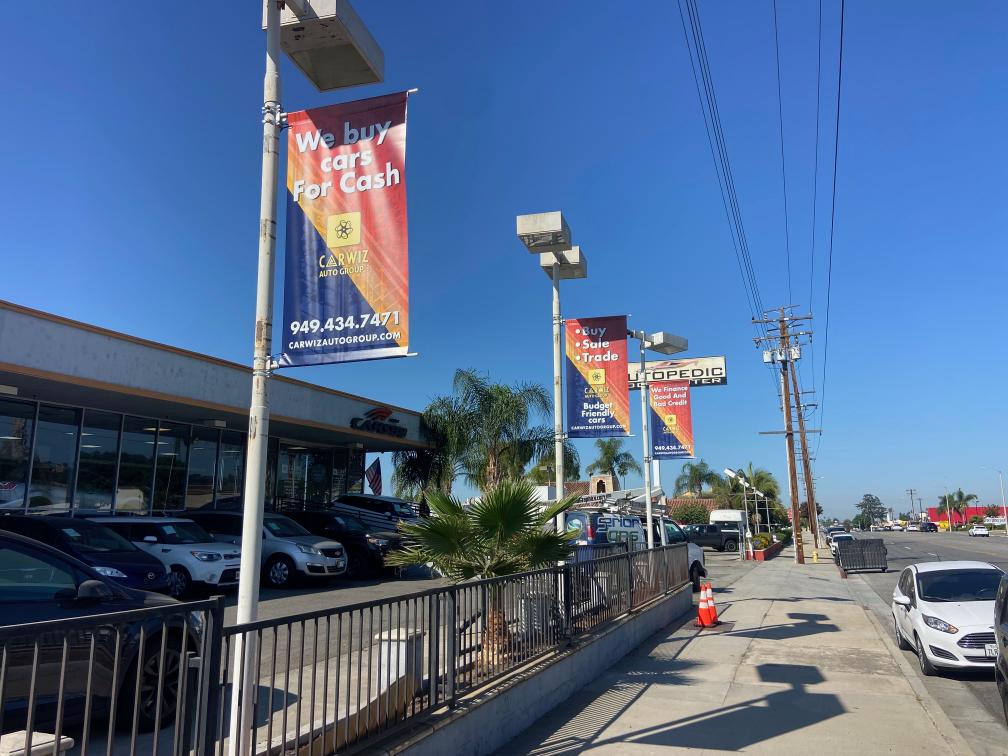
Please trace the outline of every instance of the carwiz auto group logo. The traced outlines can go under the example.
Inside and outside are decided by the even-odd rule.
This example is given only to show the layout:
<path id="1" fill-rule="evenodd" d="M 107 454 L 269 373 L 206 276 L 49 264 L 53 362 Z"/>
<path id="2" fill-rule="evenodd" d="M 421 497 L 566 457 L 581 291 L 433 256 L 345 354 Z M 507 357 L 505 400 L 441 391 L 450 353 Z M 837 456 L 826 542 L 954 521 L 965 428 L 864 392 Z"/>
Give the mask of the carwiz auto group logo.
<path id="1" fill-rule="evenodd" d="M 399 420 L 392 416 L 392 410 L 384 407 L 376 407 L 364 413 L 363 417 L 353 417 L 350 422 L 350 428 L 369 431 L 380 434 L 403 438 L 407 435 L 407 428 L 399 424 Z"/>

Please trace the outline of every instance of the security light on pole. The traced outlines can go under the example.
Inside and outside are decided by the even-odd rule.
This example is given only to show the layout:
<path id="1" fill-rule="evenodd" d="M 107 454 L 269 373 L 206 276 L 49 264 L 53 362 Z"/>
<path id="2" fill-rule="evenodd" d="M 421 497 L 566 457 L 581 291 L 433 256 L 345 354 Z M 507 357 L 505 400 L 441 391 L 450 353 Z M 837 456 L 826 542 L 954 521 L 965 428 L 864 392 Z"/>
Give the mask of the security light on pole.
<path id="1" fill-rule="evenodd" d="M 530 253 L 539 255 L 539 265 L 552 281 L 553 303 L 553 371 L 555 478 L 555 497 L 557 501 L 563 496 L 565 475 L 563 457 L 565 436 L 563 430 L 562 367 L 562 321 L 560 301 L 560 280 L 587 278 L 587 262 L 579 246 L 571 246 L 571 230 L 560 211 L 522 215 L 516 217 L 516 234 Z M 556 525 L 558 533 L 565 531 L 565 517 L 562 513 L 557 516 Z"/>
<path id="2" fill-rule="evenodd" d="M 684 351 L 688 348 L 688 342 L 686 338 L 669 334 L 663 331 L 651 333 L 640 330 L 627 330 L 627 336 L 638 339 L 640 344 L 640 363 L 639 367 L 642 423 L 644 492 L 646 508 L 646 528 L 648 549 L 654 548 L 653 508 L 652 497 L 649 416 L 648 408 L 649 400 L 649 383 L 646 371 L 646 349 L 665 354 L 672 354 Z"/>

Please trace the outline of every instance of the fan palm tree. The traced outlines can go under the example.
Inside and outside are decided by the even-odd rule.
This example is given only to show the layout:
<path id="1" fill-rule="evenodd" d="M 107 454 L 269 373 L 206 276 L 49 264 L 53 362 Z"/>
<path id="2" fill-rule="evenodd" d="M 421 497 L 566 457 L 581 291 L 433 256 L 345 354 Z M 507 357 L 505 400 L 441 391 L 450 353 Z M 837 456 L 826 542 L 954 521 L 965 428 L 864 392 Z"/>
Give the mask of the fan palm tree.
<path id="1" fill-rule="evenodd" d="M 642 468 L 632 455 L 623 449 L 623 440 L 619 438 L 600 438 L 595 440 L 595 444 L 598 454 L 595 461 L 590 464 L 585 470 L 590 474 L 605 474 L 612 475 L 622 487 L 623 478 L 630 472 L 642 473 Z"/>
<path id="2" fill-rule="evenodd" d="M 501 576 L 542 568 L 569 557 L 577 534 L 573 532 L 556 533 L 550 526 L 556 516 L 570 507 L 578 497 L 574 494 L 545 507 L 535 498 L 533 485 L 525 480 L 503 481 L 467 508 L 458 499 L 440 491 L 431 491 L 426 499 L 433 516 L 414 524 L 400 524 L 407 546 L 388 555 L 387 564 L 400 566 L 430 564 L 453 583 Z M 493 583 L 488 590 L 484 654 L 494 663 L 509 651 L 509 634 L 504 614 L 503 583 Z"/>
<path id="3" fill-rule="evenodd" d="M 674 492 L 677 497 L 685 493 L 691 493 L 698 496 L 704 492 L 704 488 L 712 488 L 722 481 L 721 476 L 709 468 L 706 462 L 702 460 L 695 463 L 687 462 L 683 464 L 680 475 L 676 479 L 674 483 Z"/>

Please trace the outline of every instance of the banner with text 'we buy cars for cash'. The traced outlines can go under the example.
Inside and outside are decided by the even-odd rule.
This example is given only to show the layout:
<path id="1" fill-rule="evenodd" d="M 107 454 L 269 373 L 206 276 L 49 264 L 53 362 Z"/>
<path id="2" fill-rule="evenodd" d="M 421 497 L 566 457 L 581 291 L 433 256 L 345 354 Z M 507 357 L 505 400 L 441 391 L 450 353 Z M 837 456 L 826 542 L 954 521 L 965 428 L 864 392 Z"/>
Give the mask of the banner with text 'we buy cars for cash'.
<path id="1" fill-rule="evenodd" d="M 408 251 L 405 174 L 405 152 L 407 92 L 288 114 L 287 224 L 281 367 L 405 356 L 408 350 Z"/>
<path id="2" fill-rule="evenodd" d="M 579 319 L 567 319 L 565 325 L 567 404 L 567 431 L 569 437 L 577 438 L 629 436 L 629 395 L 627 365 L 627 339 L 626 316 Z"/>

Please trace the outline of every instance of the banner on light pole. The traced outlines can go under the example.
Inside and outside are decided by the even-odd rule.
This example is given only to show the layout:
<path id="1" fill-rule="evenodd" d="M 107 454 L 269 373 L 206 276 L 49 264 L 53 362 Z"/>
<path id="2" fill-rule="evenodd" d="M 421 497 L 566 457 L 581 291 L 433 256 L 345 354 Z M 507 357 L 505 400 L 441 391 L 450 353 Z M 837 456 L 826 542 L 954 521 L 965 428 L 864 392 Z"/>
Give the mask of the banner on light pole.
<path id="1" fill-rule="evenodd" d="M 567 403 L 567 434 L 573 438 L 590 438 L 628 436 L 630 420 L 627 363 L 627 316 L 603 317 L 565 320 Z"/>
<path id="2" fill-rule="evenodd" d="M 649 396 L 652 445 L 652 458 L 657 459 L 695 458 L 695 448 L 692 424 L 689 381 L 658 381 L 649 383 Z"/>
<path id="3" fill-rule="evenodd" d="M 405 356 L 408 351 L 409 322 L 408 301 L 408 253 L 405 166 L 407 92 L 288 114 L 287 225 L 283 328 L 283 348 L 278 362 L 283 367 Z"/>

